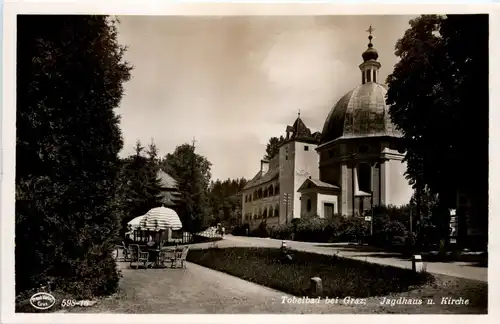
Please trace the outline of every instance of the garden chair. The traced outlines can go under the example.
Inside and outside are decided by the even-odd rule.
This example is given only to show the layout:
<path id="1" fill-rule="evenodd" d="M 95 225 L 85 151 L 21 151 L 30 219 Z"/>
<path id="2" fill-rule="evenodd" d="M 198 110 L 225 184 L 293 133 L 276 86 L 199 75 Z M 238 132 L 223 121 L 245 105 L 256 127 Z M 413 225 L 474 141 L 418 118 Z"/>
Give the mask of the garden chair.
<path id="1" fill-rule="evenodd" d="M 122 245 L 121 246 L 123 253 L 123 259 L 122 261 L 126 262 L 130 260 L 130 252 L 128 248 L 126 246 L 125 242 L 122 241 Z"/>
<path id="2" fill-rule="evenodd" d="M 149 254 L 150 253 L 141 251 L 139 245 L 135 244 L 132 244 L 128 247 L 130 247 L 130 264 L 131 268 L 134 261 L 136 264 L 136 269 L 138 268 L 138 264 L 142 263 L 147 269 L 147 264 L 149 260 Z"/>
<path id="3" fill-rule="evenodd" d="M 180 262 L 180 267 L 182 268 L 186 268 L 185 262 L 186 262 L 187 255 L 189 250 L 189 246 L 186 246 L 182 251 L 176 258 L 175 263 L 177 267 L 179 260 Z"/>
<path id="4" fill-rule="evenodd" d="M 171 250 L 167 250 L 165 251 L 161 251 L 160 254 L 160 263 L 164 266 L 166 262 L 170 262 L 170 266 L 173 267 L 176 262 L 176 256 L 177 252 Z"/>

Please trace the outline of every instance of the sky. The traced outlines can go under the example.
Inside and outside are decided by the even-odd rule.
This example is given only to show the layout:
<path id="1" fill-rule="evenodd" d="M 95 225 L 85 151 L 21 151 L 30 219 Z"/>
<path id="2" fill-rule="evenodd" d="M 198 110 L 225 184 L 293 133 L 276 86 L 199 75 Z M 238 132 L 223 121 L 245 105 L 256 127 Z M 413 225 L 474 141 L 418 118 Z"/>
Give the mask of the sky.
<path id="1" fill-rule="evenodd" d="M 409 26 L 410 16 L 255 16 L 251 17 L 121 16 L 118 28 L 118 41 L 129 48 L 124 57 L 133 67 L 131 80 L 124 85 L 125 93 L 117 113 L 121 116 L 121 125 L 124 141 L 122 156 L 131 155 L 137 139 L 147 146 L 153 139 L 161 156 L 174 152 L 176 146 L 196 140 L 196 151 L 212 162 L 212 179 L 252 178 L 259 169 L 268 139 L 273 136 L 284 135 L 286 126 L 293 124 L 300 109 L 302 121 L 313 131 L 321 131 L 327 115 L 338 100 L 346 93 L 361 83 L 361 73 L 358 66 L 362 63 L 361 53 L 367 48 L 368 26 L 373 25 L 373 43 L 379 54 L 379 61 L 382 65 L 379 74 L 380 80 L 384 80 L 392 71 L 397 58 L 394 54 L 395 44 Z"/>

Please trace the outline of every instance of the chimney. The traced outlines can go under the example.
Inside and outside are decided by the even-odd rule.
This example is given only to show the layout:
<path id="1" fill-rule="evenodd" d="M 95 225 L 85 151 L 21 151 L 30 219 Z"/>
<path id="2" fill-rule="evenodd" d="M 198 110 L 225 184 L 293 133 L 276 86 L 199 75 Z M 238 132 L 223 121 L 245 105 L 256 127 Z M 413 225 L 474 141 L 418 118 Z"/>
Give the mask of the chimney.
<path id="1" fill-rule="evenodd" d="M 269 161 L 265 160 L 261 160 L 261 165 L 260 169 L 262 173 L 263 174 L 267 173 L 269 170 Z"/>

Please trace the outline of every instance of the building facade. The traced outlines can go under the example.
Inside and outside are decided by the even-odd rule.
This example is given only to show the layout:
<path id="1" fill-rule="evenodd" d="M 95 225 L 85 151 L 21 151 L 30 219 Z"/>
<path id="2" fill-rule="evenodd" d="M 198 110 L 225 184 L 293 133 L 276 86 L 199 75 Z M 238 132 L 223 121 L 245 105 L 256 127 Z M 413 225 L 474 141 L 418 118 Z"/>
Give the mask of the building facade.
<path id="1" fill-rule="evenodd" d="M 254 228 L 264 220 L 268 226 L 290 223 L 295 218 L 299 218 L 301 202 L 298 190 L 302 183 L 310 176 L 318 176 L 318 170 L 319 156 L 316 151 L 320 136 L 319 132 L 312 134 L 301 119 L 300 113 L 293 126 L 287 126 L 285 141 L 279 146 L 279 153 L 270 160 L 261 160 L 260 169 L 254 177 L 242 190 L 242 221 Z"/>
<path id="2" fill-rule="evenodd" d="M 254 227 L 265 219 L 268 226 L 291 222 L 293 218 L 327 217 L 337 214 L 348 216 L 353 215 L 361 215 L 373 205 L 403 205 L 409 203 L 413 190 L 405 177 L 406 165 L 403 161 L 405 151 L 401 141 L 402 134 L 392 124 L 385 100 L 387 89 L 385 85 L 378 83 L 381 64 L 377 61 L 378 55 L 372 44 L 370 34 L 368 48 L 362 55 L 363 61 L 359 67 L 361 71 L 361 84 L 343 96 L 332 109 L 325 120 L 323 131 L 312 134 L 300 118 L 300 113 L 293 126 L 288 126 L 286 140 L 280 147 L 279 154 L 270 161 L 261 161 L 261 169 L 243 190 L 243 222 Z"/>

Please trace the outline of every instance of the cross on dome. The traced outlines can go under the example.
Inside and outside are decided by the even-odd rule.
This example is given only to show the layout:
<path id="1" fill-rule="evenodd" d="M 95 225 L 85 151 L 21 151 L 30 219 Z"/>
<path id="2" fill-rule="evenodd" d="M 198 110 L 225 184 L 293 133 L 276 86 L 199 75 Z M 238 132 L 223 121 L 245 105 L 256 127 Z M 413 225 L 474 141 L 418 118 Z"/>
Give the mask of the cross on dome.
<path id="1" fill-rule="evenodd" d="M 373 31 L 375 30 L 372 26 L 371 24 L 367 30 L 366 30 L 369 34 L 371 36 Z"/>
<path id="2" fill-rule="evenodd" d="M 371 26 L 373 25 L 370 25 L 368 29 L 365 31 L 369 33 L 369 38 L 368 36 L 369 42 L 368 47 L 371 48 L 373 47 L 372 40 L 373 39 L 372 32 L 376 30 Z"/>

